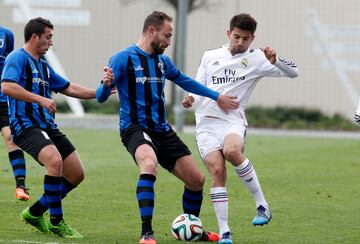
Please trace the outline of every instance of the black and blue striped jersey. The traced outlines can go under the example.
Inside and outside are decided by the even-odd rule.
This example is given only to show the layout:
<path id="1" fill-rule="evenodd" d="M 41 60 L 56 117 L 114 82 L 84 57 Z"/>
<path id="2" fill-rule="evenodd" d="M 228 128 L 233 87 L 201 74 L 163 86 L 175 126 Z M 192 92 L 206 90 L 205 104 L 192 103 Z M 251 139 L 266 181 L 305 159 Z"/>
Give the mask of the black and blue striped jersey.
<path id="1" fill-rule="evenodd" d="M 14 36 L 12 31 L 8 29 L 1 26 L 0 27 L 0 77 L 2 72 L 5 60 L 5 59 L 10 52 L 13 51 L 14 47 Z M 1 93 L 1 88 L 0 91 L 0 102 L 7 102 L 7 96 L 6 96 Z"/>
<path id="2" fill-rule="evenodd" d="M 139 48 L 137 45 L 133 44 L 127 48 L 116 53 L 109 61 L 109 67 L 113 69 L 114 77 L 113 85 L 117 88 L 120 101 L 120 131 L 122 131 L 132 124 L 137 124 L 149 129 L 156 131 L 169 131 L 170 127 L 166 119 L 165 99 L 164 94 L 165 81 L 170 80 L 174 82 L 185 90 L 216 100 L 219 94 L 207 88 L 184 74 L 176 67 L 168 56 L 164 54 L 159 55 L 155 54 L 150 55 Z M 100 102 L 106 100 L 110 93 L 110 89 L 101 85 L 97 91 L 97 100 Z"/>
<path id="3" fill-rule="evenodd" d="M 15 82 L 26 90 L 33 93 L 47 98 L 51 98 L 51 91 L 58 92 L 66 89 L 71 83 L 56 73 L 47 62 L 43 59 L 36 60 L 22 48 L 21 48 L 14 51 L 7 56 L 2 74 L 2 82 Z M 52 129 L 58 128 L 54 120 L 54 115 L 49 113 L 47 109 L 38 105 L 40 104 L 26 102 L 9 97 L 9 114 L 10 126 L 13 135 L 19 135 L 26 129 L 32 127 Z"/>

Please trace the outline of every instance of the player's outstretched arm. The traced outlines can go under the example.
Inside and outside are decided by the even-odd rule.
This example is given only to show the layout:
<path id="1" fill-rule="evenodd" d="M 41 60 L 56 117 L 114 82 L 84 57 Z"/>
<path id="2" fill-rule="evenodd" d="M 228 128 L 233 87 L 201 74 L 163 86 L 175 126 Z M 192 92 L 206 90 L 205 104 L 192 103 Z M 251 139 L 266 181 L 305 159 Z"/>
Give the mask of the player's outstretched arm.
<path id="1" fill-rule="evenodd" d="M 94 89 L 85 87 L 75 83 L 70 83 L 70 84 L 65 90 L 61 91 L 61 93 L 68 96 L 77 98 L 82 99 L 94 99 L 96 96 L 96 90 Z"/>
<path id="2" fill-rule="evenodd" d="M 277 68 L 281 73 L 279 75 L 276 71 L 275 74 L 267 74 L 270 76 L 286 76 L 290 78 L 294 78 L 298 76 L 299 75 L 299 71 L 297 66 L 294 62 L 285 60 L 285 59 L 278 58 L 276 52 L 273 48 L 269 47 L 267 47 L 263 49 L 263 51 L 265 56 L 269 61 L 269 62 Z"/>

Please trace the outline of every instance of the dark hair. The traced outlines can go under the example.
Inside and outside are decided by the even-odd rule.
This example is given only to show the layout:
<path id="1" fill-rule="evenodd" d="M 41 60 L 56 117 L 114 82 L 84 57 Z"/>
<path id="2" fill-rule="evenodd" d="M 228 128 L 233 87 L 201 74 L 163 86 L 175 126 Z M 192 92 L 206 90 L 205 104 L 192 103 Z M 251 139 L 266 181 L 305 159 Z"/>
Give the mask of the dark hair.
<path id="1" fill-rule="evenodd" d="M 256 30 L 257 24 L 256 20 L 248 14 L 242 13 L 243 14 L 235 15 L 230 21 L 230 30 L 231 32 L 234 28 L 238 28 L 242 30 L 252 32 L 250 33 L 254 34 Z"/>
<path id="2" fill-rule="evenodd" d="M 143 29 L 143 33 L 145 33 L 148 29 L 151 26 L 153 26 L 157 29 L 155 30 L 159 30 L 165 21 L 167 21 L 172 22 L 173 18 L 169 16 L 163 12 L 158 11 L 154 11 L 152 14 L 148 15 L 144 22 Z"/>
<path id="3" fill-rule="evenodd" d="M 49 28 L 53 30 L 53 28 L 54 28 L 52 24 L 49 20 L 39 17 L 36 18 L 32 19 L 26 24 L 26 25 L 24 29 L 24 34 L 25 42 L 29 41 L 32 35 L 35 34 L 40 37 L 45 31 L 46 28 Z"/>

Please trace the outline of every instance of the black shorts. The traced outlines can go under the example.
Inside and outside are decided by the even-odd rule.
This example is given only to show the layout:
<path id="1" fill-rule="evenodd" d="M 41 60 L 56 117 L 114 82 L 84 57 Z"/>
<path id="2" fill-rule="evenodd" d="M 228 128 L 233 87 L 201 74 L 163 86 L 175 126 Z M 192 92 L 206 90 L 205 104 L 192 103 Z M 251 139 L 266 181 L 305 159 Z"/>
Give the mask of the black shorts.
<path id="1" fill-rule="evenodd" d="M 142 127 L 138 125 L 132 125 L 124 130 L 121 134 L 122 141 L 124 145 L 135 160 L 135 152 L 138 146 L 145 144 L 149 144 L 154 150 L 158 160 L 158 163 L 164 168 L 171 172 L 174 168 L 177 160 L 183 156 L 190 155 L 191 153 L 187 146 L 186 146 L 172 129 L 167 132 L 156 132 Z"/>
<path id="2" fill-rule="evenodd" d="M 18 136 L 14 136 L 13 140 L 16 145 L 29 154 L 38 162 L 38 155 L 42 149 L 46 146 L 51 145 L 55 145 L 57 149 L 64 160 L 68 156 L 75 151 L 75 148 L 65 135 L 57 129 L 51 129 L 51 130 L 36 128 L 28 128 L 25 132 Z"/>
<path id="3" fill-rule="evenodd" d="M 6 102 L 0 102 L 0 130 L 4 127 L 8 127 L 9 125 L 8 107 L 8 103 Z"/>

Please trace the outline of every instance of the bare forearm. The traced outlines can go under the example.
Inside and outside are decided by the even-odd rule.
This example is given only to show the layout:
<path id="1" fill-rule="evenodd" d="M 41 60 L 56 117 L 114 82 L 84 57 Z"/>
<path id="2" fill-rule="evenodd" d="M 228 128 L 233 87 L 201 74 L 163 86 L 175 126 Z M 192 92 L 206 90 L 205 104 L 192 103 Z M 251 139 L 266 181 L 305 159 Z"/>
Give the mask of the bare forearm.
<path id="1" fill-rule="evenodd" d="M 69 87 L 60 93 L 66 94 L 65 95 L 81 99 L 94 99 L 96 96 L 95 92 L 97 91 L 94 89 L 85 87 L 77 84 L 71 83 Z"/>
<path id="2" fill-rule="evenodd" d="M 29 92 L 22 87 L 15 83 L 9 82 L 2 82 L 1 86 L 2 88 L 2 92 L 3 94 L 22 101 L 33 103 L 40 103 L 42 98 L 42 97 L 36 94 Z"/>

